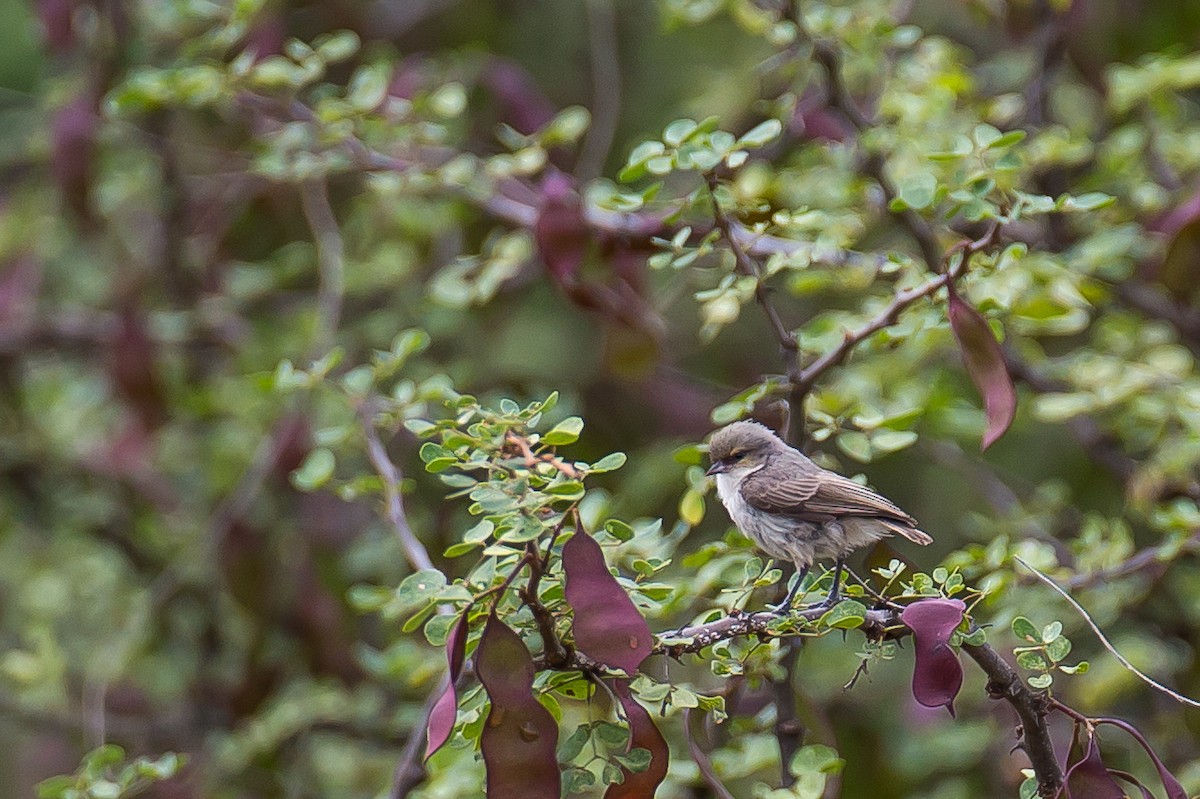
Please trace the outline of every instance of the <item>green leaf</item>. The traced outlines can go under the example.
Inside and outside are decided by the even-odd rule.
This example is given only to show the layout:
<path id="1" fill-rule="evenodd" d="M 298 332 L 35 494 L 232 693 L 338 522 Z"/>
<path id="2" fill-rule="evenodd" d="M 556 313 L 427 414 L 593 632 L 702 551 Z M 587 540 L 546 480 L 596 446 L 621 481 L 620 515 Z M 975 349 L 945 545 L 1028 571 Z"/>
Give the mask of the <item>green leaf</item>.
<path id="1" fill-rule="evenodd" d="M 609 519 L 604 523 L 604 528 L 607 533 L 618 540 L 623 542 L 631 540 L 634 536 L 634 530 L 629 524 L 617 519 Z"/>
<path id="2" fill-rule="evenodd" d="M 649 750 L 641 747 L 635 747 L 627 753 L 614 755 L 614 758 L 617 762 L 626 767 L 630 772 L 639 773 L 644 771 L 649 767 L 651 760 L 651 754 Z"/>
<path id="3" fill-rule="evenodd" d="M 569 795 L 585 792 L 595 784 L 595 775 L 590 771 L 584 768 L 575 767 L 567 769 L 563 772 L 563 785 L 564 793 Z"/>
<path id="4" fill-rule="evenodd" d="M 1072 651 L 1072 643 L 1066 636 L 1059 636 L 1047 645 L 1045 649 L 1047 656 L 1056 663 L 1064 659 Z"/>
<path id="5" fill-rule="evenodd" d="M 1034 671 L 1044 671 L 1048 669 L 1049 665 L 1045 658 L 1038 651 L 1025 651 L 1017 654 L 1016 659 L 1019 666 L 1026 669 Z"/>
<path id="6" fill-rule="evenodd" d="M 1036 689 L 1047 689 L 1053 682 L 1053 676 L 1048 673 L 1031 676 L 1028 680 L 1030 686 Z"/>
<path id="7" fill-rule="evenodd" d="M 690 526 L 694 527 L 703 520 L 705 513 L 705 505 L 703 496 L 695 489 L 690 489 L 683 494 L 679 504 L 679 517 Z"/>
<path id="8" fill-rule="evenodd" d="M 1089 670 L 1090 664 L 1086 661 L 1082 661 L 1073 666 L 1067 665 L 1062 665 L 1058 666 L 1059 671 L 1068 674 L 1084 674 Z"/>
<path id="9" fill-rule="evenodd" d="M 1052 621 L 1043 628 L 1041 635 L 1041 641 L 1048 644 L 1058 639 L 1062 632 L 1063 626 L 1060 621 Z"/>
<path id="10" fill-rule="evenodd" d="M 820 620 L 821 624 L 836 629 L 855 629 L 861 626 L 866 618 L 867 609 L 862 603 L 855 600 L 843 600 L 836 605 L 823 615 Z"/>
<path id="11" fill-rule="evenodd" d="M 627 456 L 622 452 L 614 452 L 589 466 L 587 470 L 590 473 L 601 473 L 613 471 L 622 467 L 627 462 Z"/>
<path id="12" fill-rule="evenodd" d="M 573 416 L 562 421 L 540 438 L 543 443 L 555 446 L 569 444 L 577 441 L 585 425 L 581 417 Z"/>
<path id="13" fill-rule="evenodd" d="M 298 488 L 305 491 L 312 491 L 321 487 L 332 477 L 336 463 L 335 457 L 331 451 L 325 448 L 316 448 L 309 452 L 301 466 L 292 473 L 292 482 Z"/>
<path id="14" fill-rule="evenodd" d="M 780 136 L 783 128 L 782 123 L 777 119 L 772 118 L 764 121 L 746 133 L 737 140 L 737 147 L 755 148 L 764 146 Z"/>
<path id="15" fill-rule="evenodd" d="M 395 597 L 402 608 L 407 609 L 418 607 L 432 600 L 447 583 L 446 576 L 436 569 L 423 569 L 405 578 L 396 591 Z"/>
<path id="16" fill-rule="evenodd" d="M 582 751 L 590 736 L 591 727 L 585 725 L 576 728 L 571 735 L 562 740 L 558 747 L 557 754 L 558 760 L 563 763 L 569 763 L 575 760 Z"/>
<path id="17" fill-rule="evenodd" d="M 899 182 L 898 191 L 898 199 L 908 207 L 918 210 L 923 209 L 932 204 L 938 185 L 936 177 L 930 173 L 922 172 L 906 176 Z"/>
<path id="18" fill-rule="evenodd" d="M 1019 616 L 1014 618 L 1011 625 L 1013 634 L 1019 639 L 1030 642 L 1037 643 L 1041 640 L 1040 635 L 1037 629 L 1029 619 L 1023 616 Z"/>

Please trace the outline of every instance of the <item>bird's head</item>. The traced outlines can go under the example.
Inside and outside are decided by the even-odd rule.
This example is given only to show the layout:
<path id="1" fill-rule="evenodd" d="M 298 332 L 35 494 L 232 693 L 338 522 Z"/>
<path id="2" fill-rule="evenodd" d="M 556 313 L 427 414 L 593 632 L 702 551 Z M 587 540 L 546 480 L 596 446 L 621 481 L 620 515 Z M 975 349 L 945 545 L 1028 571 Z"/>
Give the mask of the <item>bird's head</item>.
<path id="1" fill-rule="evenodd" d="M 730 474 L 734 476 L 746 473 L 763 465 L 770 454 L 788 446 L 768 428 L 756 422 L 748 421 L 738 421 L 719 430 L 710 438 L 709 453 L 711 465 L 706 474 L 711 475 Z"/>

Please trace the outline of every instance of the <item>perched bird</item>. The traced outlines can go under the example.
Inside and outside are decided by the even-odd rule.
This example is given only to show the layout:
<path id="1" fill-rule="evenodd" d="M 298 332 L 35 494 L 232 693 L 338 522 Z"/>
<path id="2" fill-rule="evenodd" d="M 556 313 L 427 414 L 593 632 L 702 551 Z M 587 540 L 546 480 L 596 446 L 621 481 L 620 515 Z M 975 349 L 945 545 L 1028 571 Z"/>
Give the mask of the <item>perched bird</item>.
<path id="1" fill-rule="evenodd" d="M 737 528 L 770 557 L 794 563 L 799 576 L 780 608 L 790 608 L 807 572 L 816 559 L 836 560 L 834 583 L 826 603 L 837 602 L 845 556 L 883 537 L 898 534 L 919 545 L 929 545 L 933 538 L 917 528 L 916 520 L 873 490 L 819 466 L 758 422 L 738 421 L 719 430 L 710 438 L 709 451 L 711 466 L 706 474 L 715 476 L 718 495 Z"/>

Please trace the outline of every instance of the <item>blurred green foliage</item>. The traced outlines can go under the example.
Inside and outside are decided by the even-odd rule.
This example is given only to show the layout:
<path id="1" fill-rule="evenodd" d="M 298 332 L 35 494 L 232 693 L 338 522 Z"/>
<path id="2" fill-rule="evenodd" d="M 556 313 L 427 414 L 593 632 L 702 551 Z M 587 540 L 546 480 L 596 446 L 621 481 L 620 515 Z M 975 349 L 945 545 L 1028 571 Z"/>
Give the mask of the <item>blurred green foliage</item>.
<path id="1" fill-rule="evenodd" d="M 478 684 L 459 690 L 459 734 L 410 785 L 398 778 L 445 672 L 443 649 L 453 616 L 437 612 L 500 584 L 525 543 L 552 539 L 565 508 L 574 507 L 656 633 L 771 600 L 785 576 L 732 529 L 703 476 L 702 438 L 715 426 L 751 414 L 780 427 L 791 387 L 775 333 L 757 305 L 761 284 L 810 365 L 935 275 L 916 230 L 963 273 L 957 288 L 1001 340 L 1020 394 L 1015 424 L 984 456 L 976 452 L 985 417 L 948 324 L 944 291 L 916 301 L 816 381 L 802 408 L 808 450 L 825 466 L 868 477 L 937 539 L 906 571 L 889 553 L 856 568 L 922 597 L 980 589 L 972 614 L 1029 680 L 1083 713 L 1129 718 L 1193 793 L 1200 792 L 1200 717 L 1154 693 L 1113 660 L 1063 602 L 1011 562 L 1015 554 L 1070 588 L 1133 664 L 1189 695 L 1200 695 L 1200 471 L 1200 220 L 1197 8 L 1176 2 L 633 0 L 423 0 L 370 4 L 47 0 L 0 11 L 0 530 L 0 781 L 12 796 L 44 796 L 279 797 L 477 796 L 484 776 L 474 747 L 487 713 Z M 712 769 L 738 797 L 1016 797 L 1024 779 L 1009 710 L 990 701 L 970 664 L 956 720 L 923 711 L 909 699 L 910 653 L 852 632 L 806 639 L 789 690 L 805 745 L 781 764 L 772 682 L 786 678 L 780 639 L 729 641 L 681 662 L 651 659 L 632 685 L 670 741 L 673 758 L 660 798 L 707 791 L 686 742 L 682 709 L 700 710 Z M 626 740 L 609 707 L 576 673 L 542 672 L 535 687 L 560 723 L 569 783 L 597 796 Z M 496 471 L 512 429 L 579 473 Z M 1104 734 L 1105 763 L 1144 776 L 1154 773 L 1136 746 Z M 857 122 L 833 98 L 817 45 L 835 53 Z M 537 624 L 510 594 L 503 609 L 537 653 Z M 952 248 L 982 235 L 998 223 L 997 243 L 957 261 Z M 736 248 L 714 223 L 714 204 L 736 224 Z M 564 615 L 561 582 L 550 578 L 543 599 Z M 817 630 L 852 626 L 857 600 Z M 763 280 L 740 268 L 735 249 L 751 256 Z"/>

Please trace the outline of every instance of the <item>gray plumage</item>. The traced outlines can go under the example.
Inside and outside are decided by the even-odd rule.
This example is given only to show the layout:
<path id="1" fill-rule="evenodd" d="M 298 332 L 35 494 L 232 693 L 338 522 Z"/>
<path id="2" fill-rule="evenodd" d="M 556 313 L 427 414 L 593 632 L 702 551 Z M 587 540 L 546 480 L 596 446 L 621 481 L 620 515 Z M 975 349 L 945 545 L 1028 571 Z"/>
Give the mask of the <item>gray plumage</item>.
<path id="1" fill-rule="evenodd" d="M 717 493 L 737 527 L 767 555 L 794 563 L 802 571 L 820 558 L 840 561 L 849 553 L 894 533 L 923 546 L 933 542 L 930 536 L 917 528 L 916 520 L 883 496 L 847 478 L 820 467 L 759 423 L 742 421 L 733 423 L 713 434 L 708 451 L 712 465 L 708 473 L 716 476 Z"/>

